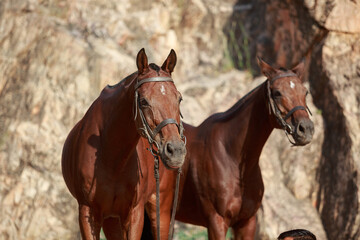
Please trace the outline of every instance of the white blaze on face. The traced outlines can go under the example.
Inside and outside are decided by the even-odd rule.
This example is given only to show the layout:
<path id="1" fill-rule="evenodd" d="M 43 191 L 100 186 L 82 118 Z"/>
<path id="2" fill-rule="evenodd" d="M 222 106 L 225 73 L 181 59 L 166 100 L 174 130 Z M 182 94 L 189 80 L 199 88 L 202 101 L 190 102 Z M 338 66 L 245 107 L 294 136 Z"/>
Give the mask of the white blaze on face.
<path id="1" fill-rule="evenodd" d="M 290 82 L 290 86 L 292 89 L 296 86 L 295 85 L 291 80 Z"/>
<path id="2" fill-rule="evenodd" d="M 165 89 L 163 85 L 162 84 L 160 90 L 163 96 L 164 94 L 165 96 Z"/>

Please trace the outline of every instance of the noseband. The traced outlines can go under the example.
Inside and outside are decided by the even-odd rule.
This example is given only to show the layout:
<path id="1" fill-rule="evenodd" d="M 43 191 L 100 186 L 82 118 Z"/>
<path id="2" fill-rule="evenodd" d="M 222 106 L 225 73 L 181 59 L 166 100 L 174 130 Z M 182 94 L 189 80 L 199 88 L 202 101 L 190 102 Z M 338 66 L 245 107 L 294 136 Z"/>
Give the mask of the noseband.
<path id="1" fill-rule="evenodd" d="M 149 82 L 173 82 L 172 78 L 168 77 L 153 77 L 151 78 L 144 79 L 136 83 L 134 87 L 135 91 L 134 112 L 134 120 L 136 120 L 138 111 L 143 127 L 139 129 L 142 130 L 143 135 L 147 138 L 150 148 L 148 149 L 154 157 L 154 174 L 156 181 L 156 205 L 157 235 L 157 239 L 160 240 L 160 209 L 159 176 L 159 160 L 161 143 L 158 143 L 155 139 L 156 135 L 159 134 L 162 128 L 169 124 L 174 124 L 177 126 L 181 139 L 186 143 L 186 139 L 183 133 L 184 130 L 181 118 L 179 125 L 176 120 L 172 118 L 165 119 L 152 130 L 149 125 L 140 106 L 140 100 L 138 94 L 138 88 L 143 84 Z M 175 215 L 176 211 L 179 188 L 181 169 L 180 167 L 176 170 L 178 171 L 176 180 L 176 184 L 173 203 L 172 213 L 169 231 L 168 240 L 172 239 L 174 227 L 175 219 Z M 155 152 L 153 145 L 155 145 L 157 149 Z M 180 116 L 182 117 L 181 111 Z"/>
<path id="2" fill-rule="evenodd" d="M 306 104 L 306 107 L 300 105 L 293 108 L 286 114 L 284 118 L 282 117 L 281 112 L 272 96 L 270 88 L 270 86 L 275 80 L 286 77 L 297 77 L 299 76 L 294 73 L 285 73 L 277 76 L 271 79 L 268 79 L 267 84 L 267 93 L 269 101 L 268 101 L 270 106 L 270 110 L 275 116 L 279 124 L 285 132 L 288 137 L 288 134 L 292 135 L 296 132 L 295 131 L 291 125 L 286 122 L 287 119 L 292 116 L 294 112 L 298 110 L 302 110 L 307 111 L 311 116 L 312 114 L 310 110 Z M 295 143 L 294 143 L 289 139 L 290 142 L 295 145 Z"/>

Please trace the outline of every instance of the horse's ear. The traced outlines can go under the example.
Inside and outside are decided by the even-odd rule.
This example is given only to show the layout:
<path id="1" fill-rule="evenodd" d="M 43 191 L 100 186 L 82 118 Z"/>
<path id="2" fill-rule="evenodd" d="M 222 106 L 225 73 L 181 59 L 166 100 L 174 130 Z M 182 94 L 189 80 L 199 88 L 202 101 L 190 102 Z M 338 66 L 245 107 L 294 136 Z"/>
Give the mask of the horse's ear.
<path id="1" fill-rule="evenodd" d="M 303 78 L 304 74 L 305 62 L 303 59 L 300 63 L 293 68 L 292 69 L 293 72 L 297 74 L 299 78 L 303 83 L 304 79 Z"/>
<path id="2" fill-rule="evenodd" d="M 167 58 L 164 62 L 162 66 L 161 65 L 161 69 L 171 74 L 172 73 L 177 61 L 177 57 L 175 52 L 172 48 Z"/>
<path id="3" fill-rule="evenodd" d="M 142 74 L 147 68 L 148 70 L 148 59 L 146 54 L 144 48 L 143 48 L 138 52 L 136 62 L 138 70 L 138 74 Z"/>
<path id="4" fill-rule="evenodd" d="M 275 76 L 276 72 L 276 70 L 264 61 L 259 57 L 257 57 L 257 61 L 262 73 L 269 79 L 273 78 Z"/>

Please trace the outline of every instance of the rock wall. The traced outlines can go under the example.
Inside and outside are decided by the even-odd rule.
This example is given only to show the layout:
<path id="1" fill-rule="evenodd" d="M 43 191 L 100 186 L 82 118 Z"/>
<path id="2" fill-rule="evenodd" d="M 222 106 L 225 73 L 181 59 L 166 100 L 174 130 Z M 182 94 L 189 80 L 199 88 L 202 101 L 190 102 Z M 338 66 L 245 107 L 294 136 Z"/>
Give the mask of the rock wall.
<path id="1" fill-rule="evenodd" d="M 259 71 L 254 60 L 257 55 L 276 65 L 290 67 L 302 59 L 306 60 L 308 70 L 306 76 L 310 83 L 310 88 L 314 103 L 318 110 L 314 113 L 322 115 L 324 128 L 317 124 L 316 132 L 320 131 L 324 142 L 312 142 L 315 151 L 311 154 L 297 155 L 294 159 L 299 162 L 294 166 L 289 155 L 277 167 L 285 176 L 281 181 L 297 200 L 308 200 L 318 212 L 328 239 L 356 239 L 360 238 L 359 223 L 360 214 L 359 203 L 359 184 L 358 173 L 360 169 L 359 146 L 359 105 L 360 100 L 359 83 L 359 59 L 360 55 L 359 46 L 359 25 L 360 1 L 329 1 L 325 0 L 317 1 L 259 1 L 239 1 L 236 5 L 239 10 L 234 12 L 225 28 L 228 38 L 229 47 L 238 68 L 252 68 L 255 73 Z M 266 226 L 269 210 L 279 206 L 272 203 L 273 199 L 278 197 L 277 193 L 271 191 L 264 194 L 263 211 L 260 215 L 261 226 Z M 292 221 L 297 218 L 286 213 L 282 214 L 292 227 L 298 227 Z M 265 183 L 267 191 L 276 179 L 269 179 Z M 259 234 L 269 235 L 270 229 L 262 227 Z M 302 209 L 304 216 L 313 220 L 315 216 Z M 283 208 L 291 212 L 300 209 L 294 205 L 290 208 Z M 231 27 L 235 23 L 237 29 L 233 34 Z M 264 159 L 261 163 L 263 168 L 269 166 L 264 164 L 268 159 Z M 305 162 L 303 167 L 308 170 L 303 171 L 300 166 Z M 277 208 L 274 212 L 278 214 L 282 211 Z M 266 181 L 268 174 L 265 170 L 264 178 Z M 309 179 L 309 184 L 301 179 Z M 300 178 L 305 173 L 307 177 Z M 319 236 L 318 231 L 314 231 Z"/>
<path id="2" fill-rule="evenodd" d="M 360 226 L 359 191 L 360 181 L 358 175 L 360 168 L 360 141 L 358 132 L 360 127 L 360 114 L 359 110 L 360 102 L 360 34 L 347 34 L 335 32 L 330 32 L 321 47 L 313 53 L 313 63 L 310 69 L 312 79 L 311 84 L 314 94 L 314 102 L 322 111 L 325 123 L 324 134 L 324 141 L 322 147 L 322 154 L 317 179 L 320 186 L 317 199 L 317 207 L 320 213 L 325 228 L 330 239 L 360 239 Z"/>
<path id="3" fill-rule="evenodd" d="M 221 71 L 225 43 L 221 28 L 232 11 L 233 1 L 224 1 L 220 4 L 216 1 L 183 0 L 176 1 L 100 0 L 2 0 L 0 4 L 0 239 L 73 239 L 78 236 L 77 211 L 76 201 L 71 197 L 63 181 L 60 164 L 62 146 L 69 131 L 81 117 L 106 84 L 114 84 L 136 70 L 135 57 L 140 48 L 144 47 L 151 61 L 161 65 L 172 47 L 178 53 L 178 65 L 175 70 L 174 79 L 178 85 L 209 71 Z"/>
<path id="4" fill-rule="evenodd" d="M 288 67 L 305 57 L 308 64 L 309 87 L 311 91 L 308 102 L 313 114 L 316 131 L 313 142 L 304 148 L 292 148 L 282 131 L 274 131 L 264 149 L 260 161 L 265 184 L 265 194 L 263 204 L 258 216 L 259 228 L 257 239 L 274 239 L 282 231 L 298 227 L 310 229 L 321 239 L 359 239 L 359 203 L 357 174 L 360 168 L 359 109 L 360 44 L 357 8 L 360 4 L 354 1 L 279 1 L 250 1 L 180 0 L 172 1 L 162 0 L 150 1 L 128 0 L 2 0 L 0 4 L 0 239 L 78 239 L 77 210 L 76 202 L 70 195 L 62 178 L 60 164 L 62 145 L 68 133 L 106 84 L 114 84 L 136 70 L 135 57 L 138 50 L 144 46 L 151 62 L 161 63 L 173 47 L 178 54 L 178 62 L 173 77 L 184 98 L 182 109 L 186 122 L 196 125 L 212 113 L 227 109 L 246 93 L 263 81 L 264 77 L 252 78 L 259 73 L 254 56 L 261 56 L 270 63 Z M 241 72 L 233 67 L 247 70 Z"/>

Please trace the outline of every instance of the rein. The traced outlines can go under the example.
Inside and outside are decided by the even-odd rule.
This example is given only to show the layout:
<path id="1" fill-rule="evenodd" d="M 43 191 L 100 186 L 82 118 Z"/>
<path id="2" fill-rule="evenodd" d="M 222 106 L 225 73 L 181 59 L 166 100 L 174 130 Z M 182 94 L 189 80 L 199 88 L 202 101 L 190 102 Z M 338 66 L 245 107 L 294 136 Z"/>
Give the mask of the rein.
<path id="1" fill-rule="evenodd" d="M 296 74 L 291 72 L 292 73 L 287 73 L 281 74 L 271 79 L 267 79 L 267 91 L 270 115 L 272 112 L 275 116 L 279 124 L 284 131 L 288 139 L 291 144 L 296 145 L 296 143 L 292 141 L 289 137 L 289 135 L 294 135 L 295 131 L 291 125 L 286 122 L 287 119 L 292 116 L 293 113 L 298 110 L 302 110 L 307 111 L 311 116 L 312 114 L 310 110 L 306 104 L 306 107 L 300 105 L 293 108 L 286 114 L 284 118 L 282 117 L 281 112 L 272 96 L 270 88 L 270 86 L 275 80 L 286 77 L 299 77 Z"/>
<path id="2" fill-rule="evenodd" d="M 144 79 L 136 83 L 134 87 L 135 91 L 135 95 L 134 120 L 137 118 L 138 112 L 143 126 L 141 129 L 144 135 L 148 141 L 150 148 L 146 149 L 153 155 L 154 159 L 154 175 L 156 182 L 156 205 L 157 235 L 157 239 L 160 240 L 160 207 L 159 172 L 159 166 L 160 150 L 161 144 L 155 140 L 156 135 L 159 134 L 162 128 L 169 124 L 174 124 L 177 126 L 181 139 L 184 139 L 186 145 L 186 139 L 183 133 L 184 130 L 181 119 L 179 125 L 176 120 L 172 118 L 165 119 L 152 130 L 149 125 L 142 110 L 139 106 L 139 102 L 138 89 L 142 84 L 150 82 L 173 82 L 172 78 L 168 77 L 153 77 L 151 78 Z M 177 205 L 180 178 L 181 172 L 181 168 L 178 168 L 177 171 L 176 186 L 174 196 L 172 212 L 168 239 L 171 240 L 174 231 L 175 216 Z M 157 150 L 154 149 L 154 144 L 155 146 Z M 181 112 L 180 115 L 182 117 Z"/>

